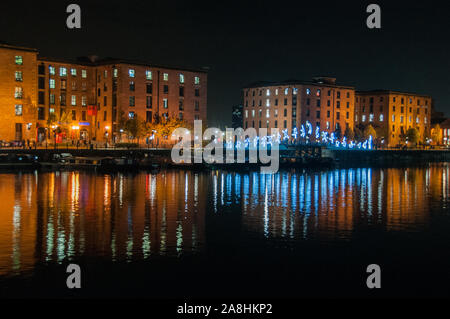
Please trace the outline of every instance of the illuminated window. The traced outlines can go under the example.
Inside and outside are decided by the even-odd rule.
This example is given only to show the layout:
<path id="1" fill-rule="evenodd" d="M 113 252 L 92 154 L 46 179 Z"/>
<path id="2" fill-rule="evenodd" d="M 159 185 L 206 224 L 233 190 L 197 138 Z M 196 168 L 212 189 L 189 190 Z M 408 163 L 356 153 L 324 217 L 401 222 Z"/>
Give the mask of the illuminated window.
<path id="1" fill-rule="evenodd" d="M 87 104 L 87 100 L 86 96 L 82 96 L 82 106 L 86 106 Z"/>
<path id="2" fill-rule="evenodd" d="M 49 66 L 49 74 L 51 75 L 55 75 L 55 67 Z"/>
<path id="3" fill-rule="evenodd" d="M 22 75 L 22 71 L 16 71 L 15 74 L 15 79 L 16 81 L 20 81 L 21 82 L 23 80 Z"/>
<path id="4" fill-rule="evenodd" d="M 319 88 L 316 93 L 316 96 L 320 97 L 321 93 L 321 91 Z"/>
<path id="5" fill-rule="evenodd" d="M 22 116 L 22 105 L 15 105 L 15 115 L 18 116 Z"/>
<path id="6" fill-rule="evenodd" d="M 306 89 L 306 94 L 309 95 L 310 95 L 311 92 L 309 88 Z"/>
<path id="7" fill-rule="evenodd" d="M 194 76 L 194 84 L 198 85 L 199 83 L 200 85 L 200 79 L 197 75 L 195 78 Z"/>
<path id="8" fill-rule="evenodd" d="M 168 100 L 169 99 L 165 98 L 163 100 L 163 106 L 166 110 L 168 107 Z"/>
<path id="9" fill-rule="evenodd" d="M 279 90 L 277 89 L 275 89 L 275 95 L 278 95 Z"/>
<path id="10" fill-rule="evenodd" d="M 118 70 L 119 69 L 115 68 L 113 70 L 113 77 L 116 78 L 118 77 Z"/>
<path id="11" fill-rule="evenodd" d="M 286 95 L 290 94 L 289 93 L 289 88 L 285 88 L 284 93 Z"/>
<path id="12" fill-rule="evenodd" d="M 87 71 L 86 70 L 82 70 L 82 78 L 86 78 L 87 76 Z"/>
<path id="13" fill-rule="evenodd" d="M 328 120 L 326 123 L 326 129 L 329 129 L 330 128 L 330 124 Z"/>
<path id="14" fill-rule="evenodd" d="M 108 72 L 107 70 L 104 70 L 104 77 L 106 80 Z"/>
<path id="15" fill-rule="evenodd" d="M 293 88 L 293 94 L 296 95 L 297 95 L 298 91 L 298 88 Z"/>
<path id="16" fill-rule="evenodd" d="M 419 124 L 420 123 L 420 119 L 418 116 L 416 119 L 416 123 Z"/>
<path id="17" fill-rule="evenodd" d="M 248 118 L 248 110 L 245 110 L 245 117 Z"/>
<path id="18" fill-rule="evenodd" d="M 266 99 L 266 106 L 269 107 L 270 105 L 270 100 L 268 99 Z"/>
<path id="19" fill-rule="evenodd" d="M 131 119 L 133 119 L 135 116 L 135 112 L 131 111 L 128 113 L 128 117 Z"/>
<path id="20" fill-rule="evenodd" d="M 395 115 L 392 115 L 392 122 L 395 122 Z"/>
<path id="21" fill-rule="evenodd" d="M 129 77 L 135 77 L 135 70 L 133 69 L 129 69 L 128 74 L 129 72 Z"/>
<path id="22" fill-rule="evenodd" d="M 146 79 L 148 80 L 152 80 L 152 71 L 147 70 L 146 73 Z"/>
<path id="23" fill-rule="evenodd" d="M 373 122 L 374 118 L 374 116 L 375 115 L 371 114 L 369 116 L 369 121 L 372 122 Z"/>
<path id="24" fill-rule="evenodd" d="M 71 74 L 72 76 L 76 76 L 77 74 L 77 70 L 73 68 L 71 70 Z"/>
<path id="25" fill-rule="evenodd" d="M 366 115 L 362 115 L 362 122 L 365 122 L 366 118 Z"/>
<path id="26" fill-rule="evenodd" d="M 15 56 L 15 64 L 20 65 L 24 64 L 23 63 L 23 57 L 21 56 Z"/>
<path id="27" fill-rule="evenodd" d="M 20 99 L 23 97 L 23 91 L 21 87 L 15 87 L 15 98 Z"/>
<path id="28" fill-rule="evenodd" d="M 266 92 L 266 96 L 270 96 L 270 89 L 267 89 Z"/>
<path id="29" fill-rule="evenodd" d="M 67 76 L 67 69 L 64 67 L 60 67 L 59 72 L 60 76 Z"/>
<path id="30" fill-rule="evenodd" d="M 55 80 L 54 79 L 50 79 L 49 82 L 49 87 L 52 89 L 56 88 L 55 87 Z"/>
<path id="31" fill-rule="evenodd" d="M 49 101 L 51 105 L 54 105 L 55 103 L 55 94 L 50 94 L 49 97 Z"/>
<path id="32" fill-rule="evenodd" d="M 276 108 L 274 111 L 274 116 L 277 117 L 278 115 L 278 111 Z"/>
<path id="33" fill-rule="evenodd" d="M 266 109 L 266 117 L 269 118 L 270 116 L 270 110 L 268 109 Z"/>
<path id="34" fill-rule="evenodd" d="M 424 123 L 427 124 L 427 117 L 424 118 Z"/>
<path id="35" fill-rule="evenodd" d="M 179 78 L 180 83 L 184 83 L 185 82 L 184 77 L 184 76 L 185 75 L 181 74 L 180 73 Z"/>
<path id="36" fill-rule="evenodd" d="M 252 110 L 252 117 L 255 117 L 255 110 Z"/>
<path id="37" fill-rule="evenodd" d="M 379 119 L 380 122 L 383 122 L 384 118 L 383 114 L 380 114 Z"/>
<path id="38" fill-rule="evenodd" d="M 71 97 L 71 104 L 72 106 L 76 106 L 76 97 L 77 96 L 73 95 Z"/>
<path id="39" fill-rule="evenodd" d="M 168 77 L 169 77 L 168 73 L 163 73 L 163 79 L 164 81 L 168 81 Z"/>

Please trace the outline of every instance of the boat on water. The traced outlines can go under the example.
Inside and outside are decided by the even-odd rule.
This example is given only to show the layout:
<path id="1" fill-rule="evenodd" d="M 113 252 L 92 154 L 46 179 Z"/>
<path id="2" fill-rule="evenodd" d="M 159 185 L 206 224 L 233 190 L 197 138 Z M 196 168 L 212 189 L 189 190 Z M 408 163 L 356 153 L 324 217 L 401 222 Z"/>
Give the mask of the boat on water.
<path id="1" fill-rule="evenodd" d="M 39 168 L 38 156 L 30 154 L 17 154 L 0 154 L 0 169 L 5 170 L 31 169 L 33 170 Z"/>

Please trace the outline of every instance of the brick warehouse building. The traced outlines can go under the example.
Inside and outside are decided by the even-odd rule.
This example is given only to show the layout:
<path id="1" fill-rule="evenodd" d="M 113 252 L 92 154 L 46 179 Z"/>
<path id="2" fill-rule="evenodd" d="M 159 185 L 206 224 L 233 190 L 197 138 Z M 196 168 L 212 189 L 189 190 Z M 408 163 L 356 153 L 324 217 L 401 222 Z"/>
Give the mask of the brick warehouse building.
<path id="1" fill-rule="evenodd" d="M 335 78 L 323 77 L 318 77 L 309 82 L 303 81 L 288 81 L 276 83 L 270 82 L 260 82 L 244 87 L 244 113 L 243 118 L 244 128 L 272 128 L 287 129 L 290 133 L 294 127 L 299 127 L 309 121 L 314 127 L 318 126 L 329 133 L 339 130 L 344 133 L 347 127 L 353 130 L 354 122 L 354 113 L 355 91 L 354 87 L 337 85 Z"/>
<path id="2" fill-rule="evenodd" d="M 195 119 L 206 121 L 207 99 L 207 73 L 203 70 L 186 69 L 161 66 L 128 60 L 86 58 L 75 61 L 41 57 L 36 49 L 0 44 L 0 105 L 3 115 L 0 119 L 0 140 L 10 141 L 15 140 L 35 140 L 41 142 L 52 135 L 48 119 L 52 112 L 59 123 L 68 121 L 69 138 L 102 141 L 116 141 L 120 134 L 118 125 L 119 117 L 122 111 L 128 119 L 136 116 L 150 123 L 157 116 L 172 116 L 180 118 L 192 124 Z"/>
<path id="3" fill-rule="evenodd" d="M 364 125 L 371 124 L 377 131 L 378 138 L 384 137 L 387 145 L 394 146 L 404 143 L 404 138 L 407 130 L 411 128 L 415 128 L 419 130 L 420 139 L 423 143 L 425 138 L 430 136 L 430 124 L 432 99 L 430 96 L 408 93 L 384 90 L 377 90 L 373 91 L 356 91 L 355 125 Z"/>

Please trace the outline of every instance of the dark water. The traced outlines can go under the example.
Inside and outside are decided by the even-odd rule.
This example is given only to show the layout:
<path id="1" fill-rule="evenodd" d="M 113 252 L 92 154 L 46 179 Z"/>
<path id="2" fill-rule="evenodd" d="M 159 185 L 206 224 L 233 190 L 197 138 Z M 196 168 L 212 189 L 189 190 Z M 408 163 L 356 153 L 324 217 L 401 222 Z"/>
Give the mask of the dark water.
<path id="1" fill-rule="evenodd" d="M 102 296 L 179 297 L 244 297 L 381 296 L 450 296 L 450 163 L 411 168 L 366 168 L 323 171 L 286 171 L 273 175 L 219 171 L 195 172 L 178 170 L 135 174 L 99 174 L 79 172 L 0 174 L 0 296 L 69 296 L 92 297 Z M 66 289 L 66 266 L 75 262 L 82 267 L 82 289 L 75 291 Z M 375 263 L 382 268 L 382 289 L 375 292 L 366 288 L 366 266 Z"/>

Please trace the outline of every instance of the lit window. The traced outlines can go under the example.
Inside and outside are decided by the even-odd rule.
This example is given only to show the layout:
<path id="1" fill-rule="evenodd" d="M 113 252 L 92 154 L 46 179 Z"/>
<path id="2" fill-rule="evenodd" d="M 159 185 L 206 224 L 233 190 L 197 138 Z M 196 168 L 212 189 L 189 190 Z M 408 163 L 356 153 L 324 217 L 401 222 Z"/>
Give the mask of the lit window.
<path id="1" fill-rule="evenodd" d="M 427 117 L 424 118 L 424 123 L 427 124 Z"/>
<path id="2" fill-rule="evenodd" d="M 71 97 L 71 104 L 72 106 L 76 106 L 76 97 L 77 96 L 73 95 Z"/>
<path id="3" fill-rule="evenodd" d="M 194 76 L 194 84 L 198 85 L 199 83 L 200 85 L 200 79 L 197 75 L 195 78 Z"/>
<path id="4" fill-rule="evenodd" d="M 20 71 L 16 71 L 15 74 L 15 80 L 18 81 L 22 81 L 22 72 Z"/>
<path id="5" fill-rule="evenodd" d="M 15 115 L 17 116 L 21 116 L 22 114 L 22 105 L 15 105 Z"/>
<path id="6" fill-rule="evenodd" d="M 82 78 L 86 78 L 87 76 L 87 71 L 86 70 L 82 70 Z"/>
<path id="7" fill-rule="evenodd" d="M 248 110 L 245 110 L 245 117 L 248 118 Z"/>
<path id="8" fill-rule="evenodd" d="M 21 87 L 15 87 L 15 98 L 21 99 L 23 95 L 23 91 Z"/>
<path id="9" fill-rule="evenodd" d="M 55 67 L 49 66 L 49 74 L 51 75 L 55 75 Z"/>
<path id="10" fill-rule="evenodd" d="M 369 121 L 372 122 L 373 122 L 374 118 L 374 116 L 375 115 L 371 114 L 369 116 Z"/>
<path id="11" fill-rule="evenodd" d="M 418 116 L 416 119 L 416 123 L 419 124 L 420 123 L 420 119 Z"/>
<path id="12" fill-rule="evenodd" d="M 113 70 L 113 77 L 116 78 L 118 77 L 118 70 L 119 69 L 115 68 Z"/>
<path id="13" fill-rule="evenodd" d="M 366 115 L 362 115 L 362 122 L 365 122 L 366 118 Z"/>
<path id="14" fill-rule="evenodd" d="M 168 73 L 163 73 L 163 79 L 164 81 L 168 81 L 168 77 L 169 77 Z"/>
<path id="15" fill-rule="evenodd" d="M 270 105 L 270 100 L 268 99 L 266 99 L 266 106 L 269 107 Z"/>
<path id="16" fill-rule="evenodd" d="M 60 75 L 61 76 L 67 76 L 67 69 L 64 67 L 60 67 L 60 73 L 59 71 Z"/>
<path id="17" fill-rule="evenodd" d="M 270 96 L 270 89 L 267 89 L 266 92 L 266 96 Z"/>
<path id="18" fill-rule="evenodd" d="M 147 70 L 146 73 L 146 79 L 148 80 L 152 80 L 152 71 Z"/>
<path id="19" fill-rule="evenodd" d="M 180 83 L 184 83 L 184 76 L 185 75 L 181 74 L 180 73 L 179 78 Z"/>
<path id="20" fill-rule="evenodd" d="M 23 60 L 22 56 L 15 56 L 15 62 L 17 65 L 21 65 L 23 64 Z"/>
<path id="21" fill-rule="evenodd" d="M 106 70 L 104 70 L 104 77 L 106 80 L 107 76 L 108 71 Z"/>
<path id="22" fill-rule="evenodd" d="M 87 100 L 86 96 L 82 96 L 82 106 L 86 106 L 87 104 Z"/>
<path id="23" fill-rule="evenodd" d="M 328 120 L 326 123 L 326 128 L 329 129 L 330 128 L 330 124 Z"/>
<path id="24" fill-rule="evenodd" d="M 50 79 L 49 82 L 49 87 L 52 89 L 56 88 L 55 87 L 55 80 L 54 79 Z"/>
<path id="25" fill-rule="evenodd" d="M 131 111 L 128 113 L 128 117 L 131 119 L 133 119 L 135 116 L 135 112 Z"/>
<path id="26" fill-rule="evenodd" d="M 298 91 L 298 88 L 293 88 L 293 94 L 296 95 L 297 95 Z"/>
<path id="27" fill-rule="evenodd" d="M 129 77 L 135 77 L 135 70 L 133 69 L 129 69 L 129 70 L 128 74 L 129 72 Z"/>
<path id="28" fill-rule="evenodd" d="M 392 115 L 392 122 L 395 122 L 395 115 Z"/>
<path id="29" fill-rule="evenodd" d="M 268 108 L 266 111 L 266 117 L 269 118 L 270 116 L 270 111 Z"/>
<path id="30" fill-rule="evenodd" d="M 49 112 L 52 113 L 56 112 L 55 111 L 55 109 L 53 108 L 49 108 Z"/>
<path id="31" fill-rule="evenodd" d="M 310 95 L 311 92 L 309 88 L 306 89 L 306 94 L 309 95 Z"/>
<path id="32" fill-rule="evenodd" d="M 321 93 L 321 91 L 319 88 L 316 93 L 316 96 L 320 97 Z"/>
<path id="33" fill-rule="evenodd" d="M 383 122 L 384 118 L 383 114 L 380 114 L 379 119 L 380 122 Z"/>
<path id="34" fill-rule="evenodd" d="M 284 93 L 286 95 L 290 94 L 289 93 L 289 88 L 285 88 Z"/>
<path id="35" fill-rule="evenodd" d="M 71 70 L 71 74 L 72 76 L 76 76 L 77 74 L 77 70 L 73 68 Z"/>
<path id="36" fill-rule="evenodd" d="M 276 89 L 275 90 L 275 95 L 278 95 L 278 91 L 280 90 Z"/>
<path id="37" fill-rule="evenodd" d="M 168 100 L 169 99 L 165 98 L 163 100 L 163 106 L 166 110 L 168 107 Z"/>

